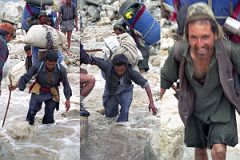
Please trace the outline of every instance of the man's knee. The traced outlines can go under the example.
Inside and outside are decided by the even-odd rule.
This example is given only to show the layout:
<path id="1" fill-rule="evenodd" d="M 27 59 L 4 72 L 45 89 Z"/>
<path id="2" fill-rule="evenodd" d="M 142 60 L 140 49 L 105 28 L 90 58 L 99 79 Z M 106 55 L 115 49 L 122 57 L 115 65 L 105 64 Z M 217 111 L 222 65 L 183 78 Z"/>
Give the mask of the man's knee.
<path id="1" fill-rule="evenodd" d="M 207 148 L 195 148 L 195 154 L 198 155 L 205 155 L 207 151 Z"/>
<path id="2" fill-rule="evenodd" d="M 226 155 L 226 145 L 224 144 L 214 144 L 211 151 L 213 157 L 220 157 L 218 156 L 222 157 L 225 157 Z"/>
<path id="3" fill-rule="evenodd" d="M 81 76 L 81 74 L 88 74 L 87 70 L 82 68 L 80 68 L 80 75 Z M 82 75 L 83 76 L 85 75 Z M 80 78 L 81 78 L 81 77 L 80 77 Z"/>
<path id="4" fill-rule="evenodd" d="M 96 81 L 94 76 L 90 76 L 89 74 L 89 83 L 95 85 L 95 81 Z"/>

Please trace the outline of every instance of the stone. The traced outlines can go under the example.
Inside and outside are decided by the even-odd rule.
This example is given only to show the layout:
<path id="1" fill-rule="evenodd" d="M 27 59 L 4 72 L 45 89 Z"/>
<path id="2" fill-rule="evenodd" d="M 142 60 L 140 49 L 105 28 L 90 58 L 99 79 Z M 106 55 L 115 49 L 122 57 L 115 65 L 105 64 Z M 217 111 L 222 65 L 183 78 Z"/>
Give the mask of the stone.
<path id="1" fill-rule="evenodd" d="M 102 5 L 104 2 L 103 0 L 85 0 L 86 3 L 98 6 Z"/>
<path id="2" fill-rule="evenodd" d="M 97 20 L 100 19 L 100 12 L 97 7 L 93 5 L 89 5 L 87 11 L 87 12 L 92 18 Z"/>

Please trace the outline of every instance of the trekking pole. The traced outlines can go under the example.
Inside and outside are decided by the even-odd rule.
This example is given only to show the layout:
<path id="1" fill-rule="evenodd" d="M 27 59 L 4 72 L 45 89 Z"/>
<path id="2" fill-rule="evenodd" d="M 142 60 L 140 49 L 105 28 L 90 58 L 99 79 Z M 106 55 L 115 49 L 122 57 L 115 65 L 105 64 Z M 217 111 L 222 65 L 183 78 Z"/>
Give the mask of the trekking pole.
<path id="1" fill-rule="evenodd" d="M 2 128 L 3 127 L 5 122 L 8 110 L 10 102 L 11 96 L 11 89 L 9 89 L 9 96 L 7 106 L 4 117 L 2 124 Z M 12 80 L 10 76 L 9 77 L 10 83 L 10 87 L 12 84 Z"/>

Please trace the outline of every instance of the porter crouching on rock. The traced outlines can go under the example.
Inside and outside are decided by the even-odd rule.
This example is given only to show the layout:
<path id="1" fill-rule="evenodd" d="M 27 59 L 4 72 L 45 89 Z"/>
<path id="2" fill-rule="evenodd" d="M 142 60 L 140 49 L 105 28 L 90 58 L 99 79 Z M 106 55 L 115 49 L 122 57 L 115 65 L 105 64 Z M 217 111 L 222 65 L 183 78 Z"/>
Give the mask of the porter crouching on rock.
<path id="1" fill-rule="evenodd" d="M 103 96 L 103 105 L 105 109 L 105 113 L 106 117 L 115 117 L 119 114 L 117 122 L 124 122 L 128 121 L 129 110 L 132 101 L 133 93 L 133 86 L 132 81 L 137 84 L 144 88 L 148 96 L 149 100 L 149 111 L 152 111 L 153 115 L 156 115 L 158 111 L 154 104 L 150 87 L 147 80 L 140 75 L 140 73 L 132 69 L 132 66 L 128 62 L 128 60 L 125 55 L 119 54 L 113 57 L 111 62 L 96 57 L 92 57 L 92 64 L 96 64 L 102 71 L 106 82 L 104 91 Z M 121 106 L 120 113 L 119 112 L 119 105 Z"/>
<path id="2" fill-rule="evenodd" d="M 31 98 L 29 104 L 29 108 L 28 113 L 26 119 L 30 125 L 34 125 L 34 119 L 37 112 L 40 111 L 43 101 L 45 104 L 45 113 L 42 122 L 44 124 L 54 123 L 54 109 L 59 110 L 59 104 L 60 98 L 58 86 L 59 86 L 61 81 L 63 85 L 63 91 L 66 99 L 65 106 L 67 112 L 70 107 L 70 97 L 72 96 L 72 92 L 68 81 L 66 69 L 61 64 L 57 63 L 58 55 L 49 51 L 42 63 L 32 66 L 19 80 L 17 84 L 8 86 L 11 91 L 18 87 L 22 92 L 26 88 L 26 84 L 30 81 L 33 76 L 36 76 L 36 80 L 30 88 L 30 92 L 32 93 Z"/>

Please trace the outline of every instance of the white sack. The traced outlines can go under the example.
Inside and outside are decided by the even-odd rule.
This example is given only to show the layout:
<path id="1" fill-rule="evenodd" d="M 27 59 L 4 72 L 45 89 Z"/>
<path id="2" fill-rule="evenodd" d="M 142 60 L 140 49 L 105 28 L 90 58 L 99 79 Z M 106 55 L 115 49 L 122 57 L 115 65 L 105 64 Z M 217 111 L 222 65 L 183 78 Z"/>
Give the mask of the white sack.
<path id="1" fill-rule="evenodd" d="M 34 46 L 42 48 L 46 48 L 47 41 L 46 36 L 49 30 L 50 33 L 51 31 L 53 41 L 53 45 L 55 49 L 60 48 L 61 48 L 64 50 L 68 49 L 67 48 L 67 39 L 65 35 L 61 32 L 50 26 L 46 25 L 33 25 L 29 30 L 25 36 L 24 35 L 23 43 L 29 44 Z"/>

